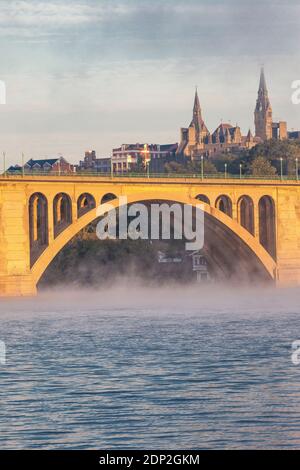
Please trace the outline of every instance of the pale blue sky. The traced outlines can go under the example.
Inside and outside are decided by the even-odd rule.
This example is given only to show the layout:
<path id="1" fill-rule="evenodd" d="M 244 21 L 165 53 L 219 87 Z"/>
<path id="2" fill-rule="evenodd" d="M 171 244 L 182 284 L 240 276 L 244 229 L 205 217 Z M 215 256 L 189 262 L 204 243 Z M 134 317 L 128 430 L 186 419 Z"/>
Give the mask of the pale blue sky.
<path id="1" fill-rule="evenodd" d="M 94 148 L 100 157 L 108 155 L 112 147 L 127 142 L 139 141 L 165 143 L 179 141 L 179 127 L 188 125 L 191 118 L 194 88 L 197 83 L 204 118 L 210 130 L 214 131 L 221 119 L 240 124 L 244 133 L 253 125 L 253 114 L 258 84 L 260 63 L 265 63 L 267 81 L 275 119 L 287 119 L 290 128 L 300 128 L 300 106 L 291 105 L 291 82 L 300 78 L 300 1 L 252 0 L 151 0 L 72 0 L 26 1 L 0 0 L 0 52 L 1 56 L 0 79 L 5 80 L 7 87 L 7 105 L 0 105 L 0 148 L 7 151 L 9 163 L 18 162 L 23 150 L 28 158 L 61 153 L 74 162 L 81 158 L 85 149 Z"/>

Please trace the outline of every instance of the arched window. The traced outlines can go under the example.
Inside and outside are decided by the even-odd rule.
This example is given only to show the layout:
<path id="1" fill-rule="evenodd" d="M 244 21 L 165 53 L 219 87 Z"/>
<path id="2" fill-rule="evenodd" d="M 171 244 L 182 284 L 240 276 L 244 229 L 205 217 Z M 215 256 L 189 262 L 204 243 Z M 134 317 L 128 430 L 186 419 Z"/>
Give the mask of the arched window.
<path id="1" fill-rule="evenodd" d="M 238 216 L 240 224 L 253 235 L 254 235 L 254 207 L 252 199 L 248 196 L 245 195 L 240 198 L 238 202 Z"/>
<path id="2" fill-rule="evenodd" d="M 228 196 L 224 195 L 222 195 L 218 197 L 216 201 L 216 208 L 218 209 L 227 215 L 231 217 L 232 217 L 232 204 L 231 200 Z"/>
<path id="3" fill-rule="evenodd" d="M 101 204 L 103 204 L 111 201 L 117 198 L 118 197 L 114 194 L 112 193 L 108 193 L 104 195 L 101 200 Z"/>
<path id="4" fill-rule="evenodd" d="M 78 218 L 88 212 L 92 209 L 96 207 L 95 199 L 94 198 L 91 194 L 87 193 L 83 193 L 83 194 L 79 196 L 77 203 L 77 216 Z"/>
<path id="5" fill-rule="evenodd" d="M 48 245 L 48 205 L 46 197 L 40 193 L 33 193 L 29 200 L 29 225 L 30 247 L 30 265 L 32 266 L 37 259 L 44 250 Z"/>
<path id="6" fill-rule="evenodd" d="M 72 205 L 70 197 L 64 193 L 60 193 L 55 196 L 53 203 L 53 211 L 54 233 L 54 237 L 56 237 L 68 226 L 72 223 Z"/>
<path id="7" fill-rule="evenodd" d="M 196 199 L 209 205 L 210 205 L 210 201 L 208 197 L 207 196 L 203 194 L 200 194 L 196 196 Z"/>
<path id="8" fill-rule="evenodd" d="M 263 196 L 259 202 L 259 238 L 262 245 L 275 260 L 276 257 L 276 238 L 275 215 L 275 204 L 273 200 L 270 196 Z"/>

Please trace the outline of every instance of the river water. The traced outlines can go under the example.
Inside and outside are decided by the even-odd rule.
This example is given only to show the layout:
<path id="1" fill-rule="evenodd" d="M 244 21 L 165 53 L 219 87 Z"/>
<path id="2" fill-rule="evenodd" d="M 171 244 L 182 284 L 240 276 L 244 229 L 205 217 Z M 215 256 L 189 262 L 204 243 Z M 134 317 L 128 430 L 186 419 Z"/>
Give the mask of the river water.
<path id="1" fill-rule="evenodd" d="M 300 367 L 291 362 L 291 343 L 300 338 L 300 290 L 279 290 L 267 289 L 245 290 L 238 288 L 190 288 L 146 289 L 128 285 L 97 292 L 44 292 L 36 299 L 0 301 L 0 339 L 6 345 L 6 363 L 0 365 L 0 448 L 77 449 L 144 449 L 271 448 L 300 448 Z"/>

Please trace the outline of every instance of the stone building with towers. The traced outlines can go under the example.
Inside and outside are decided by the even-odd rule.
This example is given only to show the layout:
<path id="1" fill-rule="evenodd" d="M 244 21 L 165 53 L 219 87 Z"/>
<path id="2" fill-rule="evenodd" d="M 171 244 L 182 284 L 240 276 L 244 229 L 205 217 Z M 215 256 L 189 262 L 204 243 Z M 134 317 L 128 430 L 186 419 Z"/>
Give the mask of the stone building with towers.
<path id="1" fill-rule="evenodd" d="M 250 129 L 246 135 L 242 135 L 241 129 L 238 125 L 234 126 L 228 123 L 220 123 L 214 132 L 210 133 L 204 121 L 197 88 L 195 94 L 193 112 L 191 123 L 188 128 L 181 128 L 180 133 L 180 142 L 177 151 L 177 155 L 181 155 L 184 158 L 196 161 L 203 157 L 212 157 L 223 153 L 236 152 L 240 149 L 250 149 L 259 143 L 272 138 L 282 140 L 288 137 L 286 122 L 282 121 L 278 122 L 273 122 L 271 105 L 269 100 L 265 77 L 263 68 L 260 75 L 260 80 L 257 100 L 255 110 L 255 134 L 254 137 Z"/>
<path id="2" fill-rule="evenodd" d="M 259 87 L 257 100 L 254 115 L 255 119 L 255 136 L 263 141 L 271 139 L 285 140 L 288 136 L 287 129 L 287 124 L 285 121 L 273 122 L 272 109 L 269 98 L 265 77 L 264 70 L 262 67 L 261 71 Z"/>

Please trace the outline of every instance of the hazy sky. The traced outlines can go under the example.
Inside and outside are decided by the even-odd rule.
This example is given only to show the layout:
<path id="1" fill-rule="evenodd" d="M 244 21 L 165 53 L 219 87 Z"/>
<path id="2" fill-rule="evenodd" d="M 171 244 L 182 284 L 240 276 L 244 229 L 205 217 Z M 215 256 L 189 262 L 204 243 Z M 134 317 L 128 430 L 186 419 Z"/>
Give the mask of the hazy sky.
<path id="1" fill-rule="evenodd" d="M 291 82 L 300 78 L 300 0 L 248 0 L 58 0 L 26 0 L 22 1 L 0 0 L 0 79 L 5 81 L 7 86 L 7 105 L 0 105 L 0 149 L 7 150 L 9 163 L 19 162 L 22 149 L 28 158 L 62 153 L 71 161 L 77 161 L 83 154 L 85 149 L 94 148 L 99 156 L 109 155 L 112 147 L 128 142 L 169 143 L 179 141 L 179 127 L 188 125 L 191 119 L 194 89 L 197 83 L 204 118 L 209 129 L 213 131 L 222 119 L 241 126 L 244 133 L 253 125 L 253 114 L 257 91 L 260 65 L 265 64 L 267 82 L 275 119 L 287 120 L 290 128 L 300 128 L 300 107 L 291 103 Z"/>

